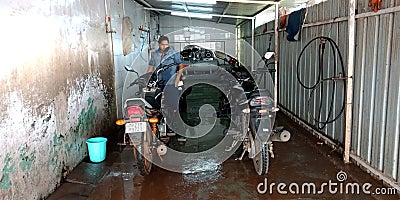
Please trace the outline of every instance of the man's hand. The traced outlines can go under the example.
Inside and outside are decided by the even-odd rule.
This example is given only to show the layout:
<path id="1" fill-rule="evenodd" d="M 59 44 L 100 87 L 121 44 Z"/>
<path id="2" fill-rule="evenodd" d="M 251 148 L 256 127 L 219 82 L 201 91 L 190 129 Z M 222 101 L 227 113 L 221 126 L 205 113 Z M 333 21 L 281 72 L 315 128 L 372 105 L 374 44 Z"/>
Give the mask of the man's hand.
<path id="1" fill-rule="evenodd" d="M 177 75 L 175 79 L 175 80 L 174 84 L 175 82 L 175 87 L 178 87 L 179 81 L 180 83 L 180 78 L 182 75 L 184 67 L 183 64 L 179 64 L 178 67 L 179 67 L 178 70 Z"/>
<path id="2" fill-rule="evenodd" d="M 174 85 L 176 86 L 174 87 L 178 87 L 179 83 L 179 79 L 175 79 Z"/>
<path id="3" fill-rule="evenodd" d="M 149 66 L 147 72 L 147 73 L 155 71 L 154 70 L 154 66 Z"/>
<path id="4" fill-rule="evenodd" d="M 370 6 L 373 11 L 376 12 L 381 9 L 382 1 L 383 0 L 369 0 L 369 2 L 368 6 Z"/>

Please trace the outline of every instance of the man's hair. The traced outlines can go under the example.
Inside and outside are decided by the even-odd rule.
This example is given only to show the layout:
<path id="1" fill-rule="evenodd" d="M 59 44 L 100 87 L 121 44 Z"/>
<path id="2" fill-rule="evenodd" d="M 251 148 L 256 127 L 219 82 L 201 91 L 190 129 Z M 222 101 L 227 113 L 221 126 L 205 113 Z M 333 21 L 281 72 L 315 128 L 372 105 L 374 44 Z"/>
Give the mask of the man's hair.
<path id="1" fill-rule="evenodd" d="M 158 40 L 159 45 L 161 42 L 165 40 L 169 43 L 169 41 L 168 37 L 165 36 L 161 36 Z"/>

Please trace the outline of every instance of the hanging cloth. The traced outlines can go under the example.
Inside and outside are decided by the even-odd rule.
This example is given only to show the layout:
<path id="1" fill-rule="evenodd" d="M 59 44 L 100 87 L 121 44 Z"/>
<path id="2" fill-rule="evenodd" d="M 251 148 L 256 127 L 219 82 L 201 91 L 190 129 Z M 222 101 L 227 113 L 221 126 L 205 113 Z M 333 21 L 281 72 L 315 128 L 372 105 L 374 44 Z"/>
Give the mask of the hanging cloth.
<path id="1" fill-rule="evenodd" d="M 286 31 L 288 34 L 287 38 L 289 42 L 290 41 L 298 41 L 299 39 L 301 27 L 304 21 L 306 10 L 307 9 L 303 8 L 301 9 L 293 12 L 289 14 L 287 21 L 288 21 L 287 24 Z"/>

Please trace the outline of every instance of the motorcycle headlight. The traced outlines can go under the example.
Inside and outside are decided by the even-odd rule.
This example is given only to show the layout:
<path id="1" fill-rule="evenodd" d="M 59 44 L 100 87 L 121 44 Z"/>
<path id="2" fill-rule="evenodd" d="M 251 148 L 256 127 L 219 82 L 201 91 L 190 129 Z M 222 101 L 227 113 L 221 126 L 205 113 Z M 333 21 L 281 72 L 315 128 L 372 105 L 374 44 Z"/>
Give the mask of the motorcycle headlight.
<path id="1" fill-rule="evenodd" d="M 250 104 L 250 106 L 255 106 L 268 105 L 272 105 L 273 103 L 273 99 L 269 97 L 265 96 L 262 96 L 258 97 L 251 99 Z"/>

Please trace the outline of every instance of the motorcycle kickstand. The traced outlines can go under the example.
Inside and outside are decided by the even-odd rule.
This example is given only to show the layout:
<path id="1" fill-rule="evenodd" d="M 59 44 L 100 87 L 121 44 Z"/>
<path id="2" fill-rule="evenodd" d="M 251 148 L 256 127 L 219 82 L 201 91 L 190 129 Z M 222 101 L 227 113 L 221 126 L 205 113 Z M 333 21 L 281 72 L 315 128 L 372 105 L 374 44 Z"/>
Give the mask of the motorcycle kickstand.
<path id="1" fill-rule="evenodd" d="M 270 143 L 269 145 L 269 149 L 268 150 L 270 154 L 270 157 L 273 158 L 275 157 L 273 150 L 273 143 Z"/>
<path id="2" fill-rule="evenodd" d="M 246 150 L 243 150 L 243 151 L 240 157 L 235 159 L 236 160 L 240 160 L 240 162 L 243 158 L 246 152 Z"/>

